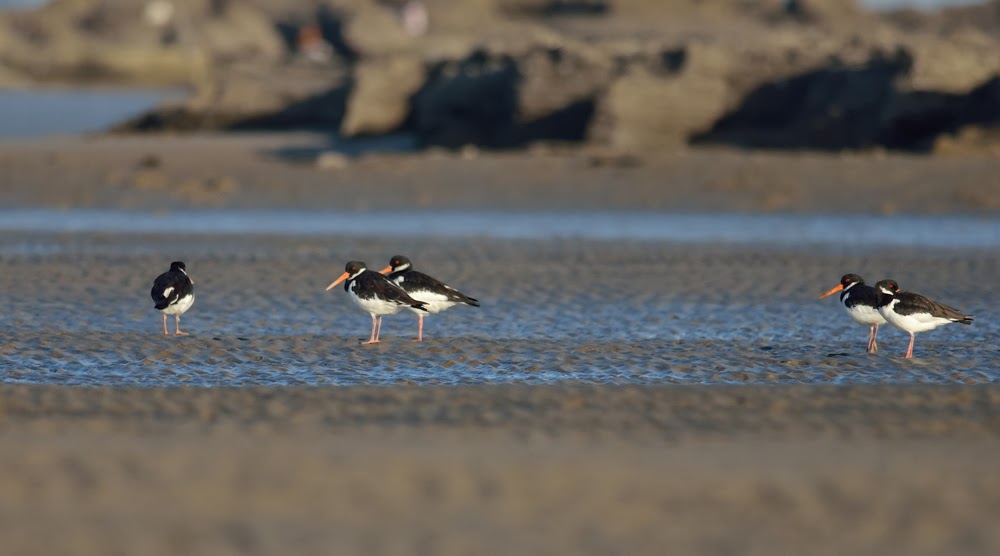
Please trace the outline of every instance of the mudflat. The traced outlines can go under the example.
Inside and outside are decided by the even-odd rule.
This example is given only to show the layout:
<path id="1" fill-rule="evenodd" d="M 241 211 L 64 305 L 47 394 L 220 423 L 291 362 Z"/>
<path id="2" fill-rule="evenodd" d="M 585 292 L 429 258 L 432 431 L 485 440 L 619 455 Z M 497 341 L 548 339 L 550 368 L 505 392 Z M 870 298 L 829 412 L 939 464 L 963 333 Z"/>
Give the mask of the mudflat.
<path id="1" fill-rule="evenodd" d="M 665 548 L 684 554 L 991 554 L 1000 547 L 996 523 L 1000 475 L 997 470 L 1000 392 L 993 386 L 680 386 L 667 387 L 563 386 L 280 388 L 78 388 L 6 385 L 0 388 L 0 486 L 0 527 L 8 554 L 76 553 L 217 554 L 221 553 L 390 554 L 661 554 Z"/>
<path id="2" fill-rule="evenodd" d="M 895 241 L 746 243 L 557 237 L 507 239 L 477 235 L 202 233 L 166 228 L 146 232 L 5 230 L 0 235 L 0 532 L 6 554 L 907 554 L 992 554 L 1000 552 L 999 392 L 996 298 L 987 287 L 1000 277 L 1000 256 L 993 238 L 965 247 L 924 246 Z M 987 227 L 997 208 L 996 159 L 695 151 L 639 161 L 582 152 L 367 154 L 318 167 L 310 160 L 325 146 L 315 135 L 56 139 L 0 145 L 2 208 L 65 208 L 67 220 L 80 208 L 127 209 L 145 214 L 197 209 L 316 209 L 334 214 L 407 210 L 590 211 L 647 209 L 683 212 L 751 213 L 957 215 Z M 380 267 L 395 253 L 483 302 L 480 308 L 458 307 L 426 319 L 424 343 L 413 343 L 417 318 L 408 312 L 386 317 L 381 345 L 364 346 L 370 320 L 340 290 L 323 291 L 352 258 Z M 972 327 L 953 325 L 918 335 L 915 360 L 900 359 L 908 337 L 886 326 L 879 334 L 880 353 L 864 354 L 866 333 L 831 299 L 815 299 L 850 271 L 874 281 L 885 277 L 978 316 Z M 148 295 L 152 280 L 174 260 L 184 260 L 196 284 L 196 303 L 181 319 L 190 337 L 164 336 Z M 887 221 L 889 234 L 915 230 L 902 219 Z"/>
<path id="3" fill-rule="evenodd" d="M 227 234 L 186 235 L 161 233 L 9 233 L 0 236 L 3 265 L 0 286 L 8 297 L 0 331 L 0 350 L 7 381 L 88 386 L 231 386 L 552 383 L 560 382 L 664 384 L 930 383 L 988 384 L 998 381 L 997 320 L 990 318 L 992 297 L 983 294 L 982 283 L 1000 276 L 1000 256 L 995 249 L 923 249 L 899 246 L 789 246 L 649 241 L 559 239 L 509 240 L 484 237 L 384 236 L 294 236 Z M 417 316 L 406 310 L 383 318 L 381 345 L 365 345 L 371 321 L 342 288 L 324 291 L 348 260 L 362 260 L 379 269 L 395 254 L 409 255 L 415 265 L 481 301 L 482 307 L 459 306 L 425 319 L 425 342 L 415 343 Z M 863 352 L 868 329 L 851 321 L 835 298 L 816 299 L 846 272 L 861 272 L 872 282 L 887 277 L 979 317 L 972 326 L 955 324 L 917 335 L 916 361 L 901 360 L 909 336 L 883 326 L 878 355 Z M 196 302 L 180 320 L 189 337 L 166 337 L 149 295 L 152 280 L 175 260 L 184 260 L 195 283 Z"/>
<path id="4" fill-rule="evenodd" d="M 1000 180 L 995 153 L 927 157 L 881 152 L 853 153 L 766 152 L 725 149 L 696 149 L 665 152 L 658 156 L 637 157 L 621 152 L 542 145 L 530 151 L 454 151 L 405 152 L 413 143 L 405 138 L 343 144 L 319 133 L 64 137 L 0 143 L 0 183 L 4 206 L 97 207 L 156 210 L 183 208 L 367 210 L 473 209 L 514 210 L 621 210 L 905 214 L 995 214 L 1000 211 Z"/>

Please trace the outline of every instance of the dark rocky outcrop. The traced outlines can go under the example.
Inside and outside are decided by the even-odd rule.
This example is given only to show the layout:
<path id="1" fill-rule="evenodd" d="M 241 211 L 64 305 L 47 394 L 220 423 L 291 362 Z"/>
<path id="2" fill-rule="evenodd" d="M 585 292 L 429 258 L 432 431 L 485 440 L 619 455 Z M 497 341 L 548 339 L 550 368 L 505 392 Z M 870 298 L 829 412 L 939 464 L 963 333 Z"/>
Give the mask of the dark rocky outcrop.
<path id="1" fill-rule="evenodd" d="M 150 19 L 149 4 L 174 5 L 168 0 L 143 4 L 122 0 L 58 0 L 43 10 L 0 13 L 0 81 L 21 84 L 39 82 L 186 85 L 194 90 L 190 99 L 118 126 L 120 130 L 317 128 L 350 138 L 408 132 L 426 146 L 513 148 L 539 141 L 584 142 L 642 156 L 695 144 L 728 144 L 752 148 L 861 149 L 876 147 L 922 151 L 936 149 L 942 136 L 963 136 L 964 129 L 986 130 L 973 135 L 988 141 L 997 125 L 1000 36 L 1000 0 L 982 6 L 925 13 L 872 14 L 842 0 L 759 0 L 754 2 L 663 0 L 425 0 L 428 27 L 409 25 L 400 2 L 365 0 L 193 1 L 173 7 L 186 12 Z"/>
<path id="2" fill-rule="evenodd" d="M 912 70 L 912 57 L 903 49 L 890 55 L 877 57 L 860 67 L 825 68 L 764 85 L 750 92 L 737 108 L 720 119 L 711 129 L 692 138 L 695 144 L 728 144 L 753 148 L 839 150 L 878 147 L 917 151 L 931 151 L 940 135 L 957 133 L 964 126 L 1000 126 L 1000 77 L 995 77 L 966 94 L 901 89 L 898 85 Z"/>

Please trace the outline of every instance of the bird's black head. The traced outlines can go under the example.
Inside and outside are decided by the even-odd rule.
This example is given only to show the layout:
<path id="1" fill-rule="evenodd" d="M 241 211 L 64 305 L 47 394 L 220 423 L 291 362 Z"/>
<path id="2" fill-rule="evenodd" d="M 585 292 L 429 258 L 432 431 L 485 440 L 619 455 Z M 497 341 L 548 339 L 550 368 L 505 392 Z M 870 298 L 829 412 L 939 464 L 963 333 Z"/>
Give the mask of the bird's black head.
<path id="1" fill-rule="evenodd" d="M 856 274 L 850 273 L 842 276 L 839 284 L 820 296 L 819 299 L 822 299 L 835 293 L 847 290 L 850 287 L 856 284 L 864 284 L 863 278 Z M 841 294 L 842 298 L 845 294 Z"/>
<path id="2" fill-rule="evenodd" d="M 412 263 L 407 257 L 399 255 L 394 255 L 390 260 L 390 266 L 393 272 L 397 271 L 406 270 L 412 267 Z"/>
<path id="3" fill-rule="evenodd" d="M 345 266 L 345 272 L 326 288 L 327 291 L 344 281 L 344 287 L 347 291 L 351 283 L 348 279 L 353 280 L 365 271 L 367 267 L 365 263 L 360 261 L 350 261 Z"/>
<path id="4" fill-rule="evenodd" d="M 893 295 L 899 292 L 899 287 L 896 281 L 889 279 L 878 281 L 878 283 L 875 286 L 876 289 L 884 293 L 889 295 Z"/>
<path id="5" fill-rule="evenodd" d="M 172 271 L 177 271 L 186 272 L 186 266 L 184 262 L 179 261 L 171 262 L 170 269 Z"/>
<path id="6" fill-rule="evenodd" d="M 845 274 L 841 279 L 840 283 L 845 289 L 853 284 L 864 284 L 864 279 L 860 276 L 856 274 L 851 273 L 849 274 Z"/>
<path id="7" fill-rule="evenodd" d="M 366 263 L 359 261 L 349 261 L 345 266 L 345 271 L 349 277 L 353 278 L 354 277 L 362 272 L 367 269 Z"/>

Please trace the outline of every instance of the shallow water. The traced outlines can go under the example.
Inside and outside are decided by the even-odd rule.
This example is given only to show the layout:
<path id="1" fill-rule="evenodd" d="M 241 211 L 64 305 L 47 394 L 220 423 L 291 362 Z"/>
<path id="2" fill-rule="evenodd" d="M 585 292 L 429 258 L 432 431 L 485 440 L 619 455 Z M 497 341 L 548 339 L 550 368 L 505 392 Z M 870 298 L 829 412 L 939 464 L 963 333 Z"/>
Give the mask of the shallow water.
<path id="1" fill-rule="evenodd" d="M 0 140 L 12 140 L 53 135 L 72 135 L 103 131 L 125 120 L 136 116 L 163 102 L 182 98 L 187 93 L 177 90 L 143 89 L 30 89 L 0 90 Z"/>
<path id="2" fill-rule="evenodd" d="M 991 287 L 1000 277 L 1000 250 L 975 231 L 982 221 L 957 222 L 981 247 L 963 249 L 898 245 L 887 248 L 870 240 L 857 250 L 834 244 L 820 249 L 808 242 L 820 234 L 798 233 L 799 244 L 777 229 L 771 240 L 720 242 L 708 237 L 667 241 L 644 236 L 601 239 L 539 234 L 532 238 L 460 234 L 457 226 L 445 234 L 411 234 L 398 227 L 371 236 L 351 227 L 351 233 L 247 235 L 237 232 L 181 235 L 133 234 L 115 230 L 70 232 L 0 231 L 0 371 L 5 382 L 111 385 L 453 384 L 586 382 L 591 383 L 992 383 L 1000 381 L 1000 327 L 991 315 L 997 301 Z M 415 344 L 416 316 L 409 312 L 385 316 L 382 344 L 365 346 L 371 319 L 355 307 L 341 288 L 324 292 L 348 259 L 361 259 L 380 269 L 396 253 L 410 256 L 418 266 L 482 301 L 482 308 L 458 307 L 426 318 L 424 343 Z M 835 299 L 816 300 L 846 272 L 860 272 L 872 282 L 883 277 L 977 315 L 973 326 L 951 325 L 917 336 L 915 361 L 901 361 L 908 337 L 888 327 L 879 333 L 881 353 L 864 354 L 865 328 L 850 321 Z M 180 322 L 191 337 L 162 336 L 160 318 L 147 295 L 153 278 L 176 259 L 185 260 L 196 283 L 197 301 Z M 816 221 L 813 229 L 837 228 L 837 222 Z M 717 229 L 736 225 L 718 216 Z"/>
<path id="3" fill-rule="evenodd" d="M 425 211 L 397 212 L 247 211 L 208 210 L 155 213 L 115 210 L 92 210 L 0 209 L 0 231 L 40 232 L 159 233 L 169 229 L 191 234 L 239 234 L 353 236 L 390 236 L 473 237 L 513 239 L 649 240 L 682 243 L 747 243 L 786 246 L 901 246 L 947 248 L 1000 248 L 1000 223 L 995 219 L 958 216 L 799 215 L 787 214 L 674 214 L 654 212 L 609 211 L 575 212 Z"/>

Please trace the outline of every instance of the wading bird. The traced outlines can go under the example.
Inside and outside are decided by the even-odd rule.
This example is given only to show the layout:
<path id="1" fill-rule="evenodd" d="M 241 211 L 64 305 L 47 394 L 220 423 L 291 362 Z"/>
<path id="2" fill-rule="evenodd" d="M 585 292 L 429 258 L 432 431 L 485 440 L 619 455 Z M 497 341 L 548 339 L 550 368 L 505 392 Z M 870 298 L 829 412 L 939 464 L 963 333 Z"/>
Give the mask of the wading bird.
<path id="1" fill-rule="evenodd" d="M 391 282 L 382 274 L 369 270 L 364 262 L 356 261 L 351 261 L 346 264 L 345 272 L 327 287 L 327 291 L 345 281 L 344 289 L 350 294 L 352 300 L 363 310 L 371 315 L 372 321 L 372 331 L 368 343 L 375 343 L 379 341 L 382 315 L 394 314 L 404 307 L 408 307 L 414 310 L 424 310 L 424 303 L 414 299 L 401 288 Z"/>
<path id="2" fill-rule="evenodd" d="M 167 324 L 167 315 L 172 314 L 175 318 L 175 335 L 186 335 L 188 334 L 179 330 L 179 317 L 191 307 L 195 298 L 193 280 L 186 274 L 186 266 L 184 262 L 177 261 L 171 263 L 170 269 L 156 278 L 151 291 L 151 296 L 155 304 L 155 308 L 163 313 L 163 333 L 168 335 Z"/>
<path id="3" fill-rule="evenodd" d="M 863 278 L 856 274 L 845 274 L 838 285 L 820 296 L 819 300 L 840 291 L 840 301 L 850 317 L 857 323 L 869 326 L 869 336 L 866 351 L 870 353 L 877 352 L 878 348 L 876 339 L 879 325 L 886 323 L 886 319 L 881 315 L 878 309 L 879 293 L 876 289 L 865 284 Z"/>
<path id="4" fill-rule="evenodd" d="M 966 315 L 954 308 L 931 300 L 918 294 L 899 290 L 898 284 L 893 280 L 882 280 L 875 285 L 880 295 L 878 307 L 881 314 L 890 324 L 910 334 L 910 342 L 904 358 L 912 358 L 914 345 L 915 333 L 929 330 L 954 322 L 971 325 L 974 319 L 973 315 Z"/>
<path id="5" fill-rule="evenodd" d="M 477 307 L 481 306 L 479 301 L 464 294 L 436 279 L 423 273 L 413 270 L 411 261 L 407 257 L 396 255 L 391 258 L 389 265 L 379 272 L 387 275 L 388 279 L 406 291 L 413 298 L 426 304 L 422 310 L 412 309 L 418 314 L 418 336 L 417 341 L 422 341 L 423 318 L 428 313 L 437 313 L 458 304 L 465 304 Z"/>

